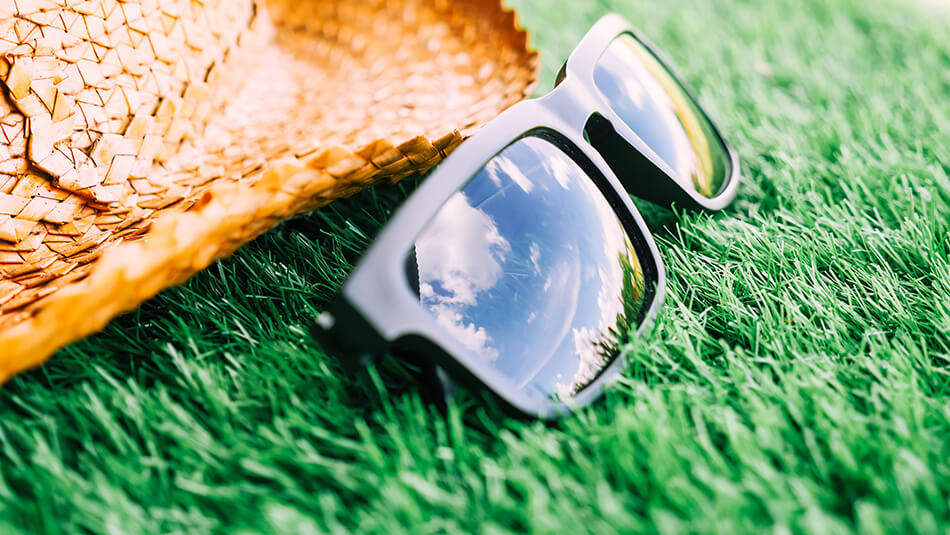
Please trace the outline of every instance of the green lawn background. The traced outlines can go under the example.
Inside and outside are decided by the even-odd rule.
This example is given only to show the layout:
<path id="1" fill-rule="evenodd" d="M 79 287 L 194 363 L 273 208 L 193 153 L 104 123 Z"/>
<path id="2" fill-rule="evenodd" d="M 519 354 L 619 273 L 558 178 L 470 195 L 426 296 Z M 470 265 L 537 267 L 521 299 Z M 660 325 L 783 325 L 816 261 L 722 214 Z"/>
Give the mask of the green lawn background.
<path id="1" fill-rule="evenodd" d="M 543 90 L 589 25 L 609 10 L 623 13 L 674 60 L 742 157 L 744 181 L 735 207 L 713 217 L 646 210 L 671 278 L 667 303 L 656 331 L 625 350 L 629 370 L 601 403 L 554 426 L 506 419 L 493 403 L 463 392 L 443 418 L 421 402 L 419 381 L 402 365 L 387 361 L 371 372 L 349 376 L 308 337 L 308 329 L 373 235 L 418 180 L 376 189 L 285 225 L 177 289 L 170 290 L 94 337 L 63 350 L 47 365 L 0 388 L 0 533 L 32 532 L 292 533 L 591 532 L 947 533 L 950 529 L 950 178 L 950 14 L 931 4 L 849 0 L 584 1 L 514 0 L 544 57 Z"/>

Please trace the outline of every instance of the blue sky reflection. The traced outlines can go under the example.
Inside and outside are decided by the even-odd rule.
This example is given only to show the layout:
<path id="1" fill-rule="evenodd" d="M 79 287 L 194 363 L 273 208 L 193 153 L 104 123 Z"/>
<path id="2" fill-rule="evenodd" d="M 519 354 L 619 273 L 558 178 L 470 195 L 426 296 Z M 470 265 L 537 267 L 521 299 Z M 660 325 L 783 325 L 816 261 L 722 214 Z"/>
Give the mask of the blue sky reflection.
<path id="1" fill-rule="evenodd" d="M 614 357 L 603 350 L 612 330 L 625 330 L 624 316 L 635 316 L 640 303 L 624 303 L 625 288 L 630 302 L 642 299 L 643 278 L 639 263 L 616 215 L 594 184 L 570 158 L 546 140 L 530 136 L 515 143 L 489 162 L 465 187 L 448 201 L 415 242 L 421 303 L 443 327 L 475 355 L 494 366 L 522 388 L 538 396 L 571 395 L 585 386 Z"/>

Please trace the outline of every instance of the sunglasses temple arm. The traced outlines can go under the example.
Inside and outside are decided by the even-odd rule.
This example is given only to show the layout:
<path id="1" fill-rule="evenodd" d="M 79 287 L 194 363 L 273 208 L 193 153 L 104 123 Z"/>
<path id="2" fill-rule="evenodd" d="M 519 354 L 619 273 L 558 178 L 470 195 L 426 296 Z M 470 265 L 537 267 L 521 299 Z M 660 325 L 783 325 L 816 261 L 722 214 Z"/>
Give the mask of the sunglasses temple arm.
<path id="1" fill-rule="evenodd" d="M 392 355 L 418 371 L 421 387 L 419 391 L 423 400 L 435 407 L 444 414 L 447 409 L 449 399 L 453 397 L 457 389 L 457 385 L 445 369 L 422 356 L 417 348 L 402 347 L 397 345 L 391 348 Z"/>
<path id="2" fill-rule="evenodd" d="M 594 114 L 585 127 L 585 133 L 591 144 L 604 158 L 613 172 L 629 194 L 667 208 L 675 207 L 690 210 L 703 210 L 704 208 L 693 199 L 678 185 L 664 176 L 644 153 L 639 151 L 620 135 L 609 121 L 599 114 Z"/>
<path id="3" fill-rule="evenodd" d="M 346 370 L 352 373 L 362 369 L 386 350 L 387 342 L 367 320 L 344 299 L 339 298 L 329 309 L 318 316 L 312 330 L 312 335 L 328 355 L 337 356 Z"/>

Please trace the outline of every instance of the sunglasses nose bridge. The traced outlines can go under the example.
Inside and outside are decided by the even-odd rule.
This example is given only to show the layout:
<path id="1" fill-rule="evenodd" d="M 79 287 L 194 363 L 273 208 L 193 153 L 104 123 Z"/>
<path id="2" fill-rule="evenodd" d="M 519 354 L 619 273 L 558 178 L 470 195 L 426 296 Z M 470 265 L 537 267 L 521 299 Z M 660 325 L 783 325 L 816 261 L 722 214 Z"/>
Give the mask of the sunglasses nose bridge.
<path id="1" fill-rule="evenodd" d="M 583 131 L 591 115 L 600 111 L 596 98 L 580 84 L 574 83 L 568 78 L 553 91 L 541 99 L 545 108 L 562 121 L 573 131 L 579 133 L 583 138 Z"/>

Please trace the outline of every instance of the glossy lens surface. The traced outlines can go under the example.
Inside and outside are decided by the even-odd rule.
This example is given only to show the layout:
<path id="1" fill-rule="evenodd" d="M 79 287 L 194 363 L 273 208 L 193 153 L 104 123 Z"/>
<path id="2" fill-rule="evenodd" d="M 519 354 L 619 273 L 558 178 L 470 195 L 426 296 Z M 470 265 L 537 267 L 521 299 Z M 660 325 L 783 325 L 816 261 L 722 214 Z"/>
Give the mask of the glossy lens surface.
<path id="1" fill-rule="evenodd" d="M 596 65 L 594 76 L 596 86 L 620 118 L 666 163 L 674 170 L 676 177 L 684 186 L 693 188 L 703 196 L 714 197 L 721 192 L 731 171 L 727 153 L 712 126 L 680 84 L 652 53 L 630 34 L 623 34 L 611 44 Z"/>
<path id="2" fill-rule="evenodd" d="M 415 241 L 415 270 L 410 269 L 411 277 L 418 276 L 418 291 L 423 308 L 468 352 L 467 357 L 479 365 L 494 367 L 519 388 L 533 396 L 548 399 L 572 397 L 594 381 L 615 358 L 618 339 L 636 329 L 644 303 L 645 283 L 641 264 L 618 217 L 590 177 L 570 157 L 552 143 L 538 137 L 526 137 L 514 143 L 493 159 L 447 202 Z"/>

